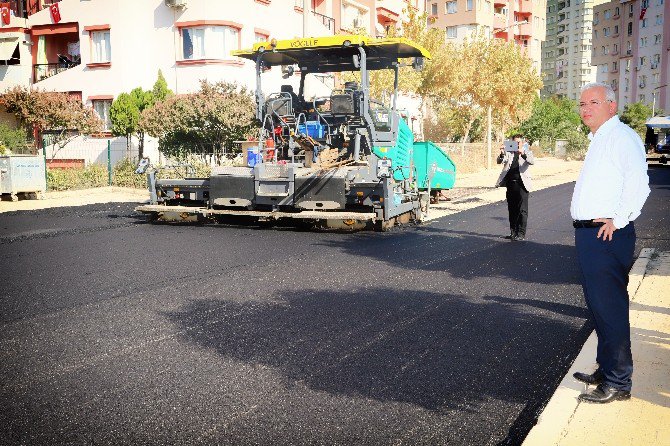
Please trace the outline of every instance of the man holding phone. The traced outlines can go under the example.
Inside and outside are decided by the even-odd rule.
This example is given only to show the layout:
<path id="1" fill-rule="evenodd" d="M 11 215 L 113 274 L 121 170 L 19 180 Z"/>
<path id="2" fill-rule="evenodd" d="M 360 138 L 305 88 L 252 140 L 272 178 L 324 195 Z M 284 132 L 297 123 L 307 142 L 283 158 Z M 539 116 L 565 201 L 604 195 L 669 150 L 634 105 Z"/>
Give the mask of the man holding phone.
<path id="1" fill-rule="evenodd" d="M 524 241 L 526 234 L 529 192 L 531 188 L 531 177 L 528 171 L 530 165 L 534 164 L 534 156 L 527 143 L 520 134 L 516 134 L 501 147 L 501 152 L 496 161 L 504 166 L 496 183 L 496 187 L 506 186 L 507 190 L 506 195 L 508 207 L 510 234 L 504 238 L 516 241 Z"/>

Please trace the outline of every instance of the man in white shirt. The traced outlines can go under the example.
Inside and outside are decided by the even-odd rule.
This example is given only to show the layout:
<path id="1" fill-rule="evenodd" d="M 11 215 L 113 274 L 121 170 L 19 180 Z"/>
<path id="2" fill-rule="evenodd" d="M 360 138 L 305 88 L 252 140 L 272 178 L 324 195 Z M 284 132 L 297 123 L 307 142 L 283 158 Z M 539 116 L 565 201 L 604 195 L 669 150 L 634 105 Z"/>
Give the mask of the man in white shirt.
<path id="1" fill-rule="evenodd" d="M 601 403 L 630 398 L 633 367 L 630 338 L 628 276 L 633 260 L 636 236 L 633 221 L 639 216 L 644 203 L 650 193 L 645 151 L 641 140 L 637 133 L 618 119 L 614 92 L 608 84 L 593 83 L 583 86 L 579 104 L 582 121 L 591 129 L 589 146 L 582 169 L 574 189 L 571 205 L 577 255 L 582 275 L 585 299 L 593 320 L 598 338 L 597 357 L 598 369 L 591 374 L 577 372 L 573 376 L 580 381 L 597 386 L 595 390 L 578 396 L 581 401 Z"/>

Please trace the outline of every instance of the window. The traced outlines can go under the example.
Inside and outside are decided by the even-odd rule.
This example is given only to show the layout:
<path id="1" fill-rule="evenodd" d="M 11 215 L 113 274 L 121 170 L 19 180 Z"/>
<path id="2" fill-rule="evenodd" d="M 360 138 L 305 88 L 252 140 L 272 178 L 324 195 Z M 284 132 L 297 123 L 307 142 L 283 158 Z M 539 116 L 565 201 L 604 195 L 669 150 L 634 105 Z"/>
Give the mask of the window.
<path id="1" fill-rule="evenodd" d="M 446 2 L 446 10 L 447 14 L 453 14 L 457 13 L 457 2 L 455 1 L 448 1 L 450 2 Z"/>
<path id="2" fill-rule="evenodd" d="M 92 46 L 91 63 L 106 63 L 111 62 L 111 54 L 110 31 L 108 28 L 108 30 L 92 31 L 90 33 Z"/>
<path id="3" fill-rule="evenodd" d="M 611 12 L 609 9 L 604 11 L 604 17 L 607 21 L 608 20 L 611 18 Z"/>
<path id="4" fill-rule="evenodd" d="M 627 34 L 628 36 L 632 35 L 633 30 L 632 29 L 632 22 L 629 22 L 627 25 Z"/>
<path id="5" fill-rule="evenodd" d="M 255 34 L 254 40 L 256 43 L 260 42 L 264 42 L 268 40 L 269 40 L 269 35 L 261 32 L 256 31 Z"/>
<path id="6" fill-rule="evenodd" d="M 618 44 L 614 44 L 613 47 L 613 54 L 615 54 L 615 56 L 618 52 Z"/>
<path id="7" fill-rule="evenodd" d="M 457 27 L 453 26 L 450 26 L 446 28 L 446 32 L 447 38 L 456 38 L 457 36 Z"/>
<path id="8" fill-rule="evenodd" d="M 646 28 L 648 25 L 648 20 L 647 18 L 643 18 L 641 24 L 641 28 Z"/>
<path id="9" fill-rule="evenodd" d="M 239 49 L 239 29 L 231 26 L 204 26 L 200 27 L 187 27 L 181 29 L 182 39 L 182 54 L 183 60 L 224 59 L 229 58 L 232 50 Z"/>
<path id="10" fill-rule="evenodd" d="M 646 58 L 647 57 L 643 56 L 639 58 L 639 67 L 643 67 L 646 63 Z"/>
<path id="11" fill-rule="evenodd" d="M 107 132 L 111 131 L 112 126 L 109 112 L 111 107 L 112 101 L 111 99 L 107 99 L 103 100 L 92 100 L 92 105 L 95 112 L 100 118 L 103 123 L 103 131 Z"/>
<path id="12" fill-rule="evenodd" d="M 606 64 L 602 64 L 600 68 L 601 68 L 600 72 L 603 73 L 607 73 L 608 71 L 608 65 Z"/>
<path id="13" fill-rule="evenodd" d="M 640 40 L 640 47 L 645 47 L 647 44 L 647 37 L 641 37 Z"/>
<path id="14" fill-rule="evenodd" d="M 618 65 L 616 61 L 612 62 L 612 71 L 615 72 L 617 71 L 618 67 Z"/>
<path id="15" fill-rule="evenodd" d="M 662 35 L 660 34 L 658 34 L 654 36 L 654 45 L 660 44 L 662 41 Z"/>
<path id="16" fill-rule="evenodd" d="M 618 7 L 615 8 L 614 17 L 618 17 L 620 13 L 620 8 Z"/>
<path id="17" fill-rule="evenodd" d="M 466 11 L 471 11 L 473 8 L 473 0 L 466 0 Z"/>
<path id="18" fill-rule="evenodd" d="M 610 32 L 610 28 L 608 27 L 606 28 L 604 28 L 603 31 L 604 36 L 609 36 Z"/>
<path id="19" fill-rule="evenodd" d="M 619 34 L 619 29 L 618 25 L 615 25 L 614 28 L 614 33 L 612 34 L 617 35 Z"/>
<path id="20" fill-rule="evenodd" d="M 648 8 L 649 6 L 649 0 L 642 0 L 641 4 L 641 8 Z"/>
<path id="21" fill-rule="evenodd" d="M 438 12 L 438 5 L 437 3 L 433 3 L 431 6 L 431 15 L 436 16 L 437 16 Z"/>
<path id="22" fill-rule="evenodd" d="M 656 19 L 655 24 L 658 25 L 662 25 L 663 23 L 663 16 L 661 13 L 660 15 L 656 15 Z"/>

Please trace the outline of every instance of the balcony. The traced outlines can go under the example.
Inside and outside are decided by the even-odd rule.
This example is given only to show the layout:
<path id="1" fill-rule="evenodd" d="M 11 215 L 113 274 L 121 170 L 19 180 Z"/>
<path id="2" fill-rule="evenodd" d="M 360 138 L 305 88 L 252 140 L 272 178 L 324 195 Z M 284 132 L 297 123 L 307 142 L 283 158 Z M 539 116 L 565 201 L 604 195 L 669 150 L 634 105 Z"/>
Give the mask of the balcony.
<path id="1" fill-rule="evenodd" d="M 493 28 L 496 29 L 502 30 L 502 29 L 507 27 L 508 23 L 507 16 L 498 13 L 494 13 Z"/>
<path id="2" fill-rule="evenodd" d="M 8 0 L 9 5 L 11 11 L 15 17 L 26 18 L 48 7 L 53 4 L 60 2 L 62 0 L 32 0 L 34 1 L 26 0 Z"/>
<path id="3" fill-rule="evenodd" d="M 80 65 L 80 57 L 79 32 L 77 24 L 69 23 L 54 25 L 38 25 L 32 27 L 33 39 L 32 51 L 35 62 L 32 70 L 33 78 L 33 82 L 38 82 Z"/>
<path id="4" fill-rule="evenodd" d="M 533 4 L 532 0 L 519 0 L 519 8 L 518 13 L 525 15 L 528 14 L 532 14 L 533 8 Z"/>
<path id="5" fill-rule="evenodd" d="M 69 69 L 74 67 L 80 65 L 80 60 L 75 61 L 71 60 L 65 56 L 61 56 L 63 57 L 62 61 L 57 63 L 37 64 L 33 65 L 33 76 L 34 82 L 38 82 L 58 74 Z"/>
<path id="6" fill-rule="evenodd" d="M 532 24 L 528 23 L 517 26 L 519 27 L 518 28 L 518 35 L 525 36 L 532 36 Z"/>

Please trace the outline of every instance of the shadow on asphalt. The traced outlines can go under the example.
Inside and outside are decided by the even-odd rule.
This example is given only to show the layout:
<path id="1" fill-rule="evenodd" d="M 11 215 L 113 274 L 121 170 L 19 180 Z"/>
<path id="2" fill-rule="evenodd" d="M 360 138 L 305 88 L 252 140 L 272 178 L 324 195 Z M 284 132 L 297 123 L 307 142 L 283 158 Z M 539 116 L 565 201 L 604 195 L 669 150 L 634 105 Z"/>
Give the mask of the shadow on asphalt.
<path id="1" fill-rule="evenodd" d="M 540 243 L 529 238 L 522 242 L 511 242 L 502 238 L 500 234 L 492 234 L 450 229 L 445 221 L 439 221 L 432 224 L 399 230 L 394 234 L 367 234 L 344 239 L 322 240 L 318 245 L 331 249 L 336 248 L 352 255 L 365 257 L 397 267 L 419 271 L 441 271 L 453 277 L 462 279 L 485 278 L 509 280 L 520 282 L 543 284 L 580 284 L 576 262 L 574 246 L 555 243 Z M 361 237 L 367 238 L 362 244 Z"/>
<path id="2" fill-rule="evenodd" d="M 509 434 L 518 439 L 524 437 L 540 410 L 539 403 L 548 399 L 570 364 L 575 342 L 582 342 L 591 327 L 576 330 L 574 317 L 585 318 L 585 309 L 558 304 L 539 304 L 534 300 L 520 300 L 509 306 L 501 296 L 475 300 L 464 296 L 379 287 L 348 291 L 328 291 L 313 289 L 281 294 L 272 302 L 243 303 L 225 300 L 200 300 L 192 302 L 180 311 L 165 315 L 183 331 L 186 340 L 203 349 L 212 349 L 222 356 L 251 364 L 259 363 L 279 370 L 291 382 L 300 382 L 315 390 L 355 398 L 371 398 L 379 401 L 408 403 L 442 414 L 464 411 L 468 413 L 490 410 L 499 400 L 520 408 L 521 416 Z"/>

